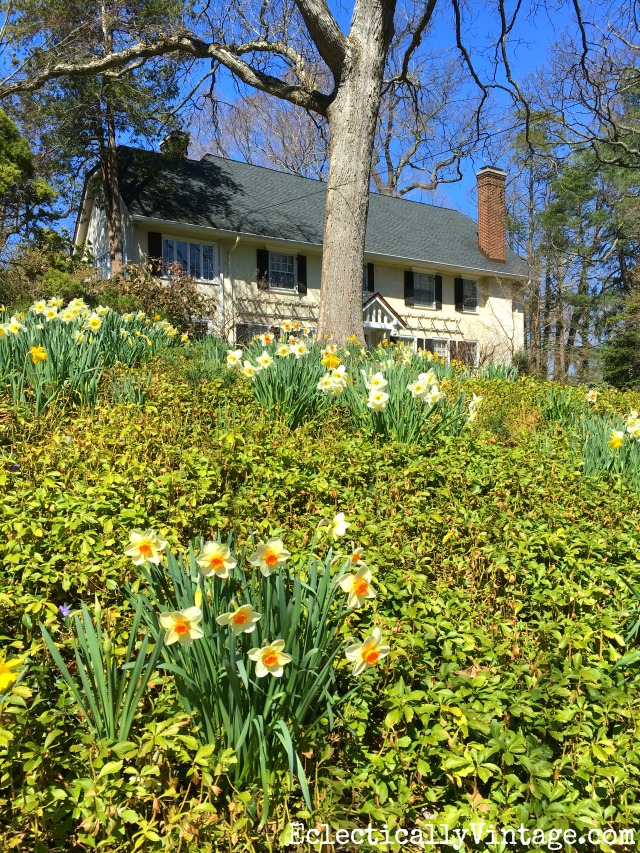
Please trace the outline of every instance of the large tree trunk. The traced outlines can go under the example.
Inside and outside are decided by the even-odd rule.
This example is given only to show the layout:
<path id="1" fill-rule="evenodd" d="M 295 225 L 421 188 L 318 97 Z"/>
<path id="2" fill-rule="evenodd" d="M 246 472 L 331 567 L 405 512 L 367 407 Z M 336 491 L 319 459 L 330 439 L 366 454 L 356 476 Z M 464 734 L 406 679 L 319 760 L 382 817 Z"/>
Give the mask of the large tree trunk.
<path id="1" fill-rule="evenodd" d="M 390 0 L 371 0 L 366 4 L 358 3 L 349 37 L 349 50 L 335 97 L 328 110 L 330 134 L 330 154 L 322 265 L 322 290 L 317 339 L 340 342 L 352 336 L 364 343 L 362 311 L 363 256 L 369 196 L 369 180 L 374 139 L 385 61 L 393 31 L 393 18 L 395 3 Z"/>
<path id="2" fill-rule="evenodd" d="M 117 158 L 115 127 L 115 120 L 112 102 L 107 97 L 106 112 L 107 138 L 106 145 L 102 146 L 100 154 L 102 182 L 108 235 L 111 272 L 112 276 L 121 275 L 123 270 L 123 229 Z"/>

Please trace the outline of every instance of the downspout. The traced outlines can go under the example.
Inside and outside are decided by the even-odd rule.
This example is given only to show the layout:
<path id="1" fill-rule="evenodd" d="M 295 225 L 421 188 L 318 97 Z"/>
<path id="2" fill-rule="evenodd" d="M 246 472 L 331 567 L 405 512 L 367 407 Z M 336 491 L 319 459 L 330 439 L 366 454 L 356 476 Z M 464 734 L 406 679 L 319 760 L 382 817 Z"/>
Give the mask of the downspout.
<path id="1" fill-rule="evenodd" d="M 228 252 L 227 265 L 228 277 L 230 286 L 231 306 L 231 316 L 234 317 L 234 279 L 232 273 L 232 261 L 231 256 L 237 247 L 241 238 L 237 234 L 234 244 Z M 224 299 L 224 285 L 222 289 L 221 308 L 222 329 L 224 333 L 225 316 Z M 234 323 L 234 341 L 235 339 L 235 321 Z"/>

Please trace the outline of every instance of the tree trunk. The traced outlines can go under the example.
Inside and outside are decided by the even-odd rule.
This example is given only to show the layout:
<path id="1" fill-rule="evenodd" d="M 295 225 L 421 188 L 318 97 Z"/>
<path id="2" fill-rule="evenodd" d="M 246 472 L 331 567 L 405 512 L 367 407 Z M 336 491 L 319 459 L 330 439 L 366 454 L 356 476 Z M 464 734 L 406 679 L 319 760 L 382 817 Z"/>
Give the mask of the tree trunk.
<path id="1" fill-rule="evenodd" d="M 111 99 L 107 97 L 106 108 L 106 116 L 107 134 L 106 145 L 102 146 L 100 154 L 102 182 L 107 228 L 111 269 L 111 276 L 122 275 L 124 263 L 123 254 L 123 229 L 117 160 L 114 110 Z"/>
<path id="2" fill-rule="evenodd" d="M 330 133 L 330 156 L 323 246 L 321 300 L 317 339 L 339 342 L 353 336 L 363 344 L 362 294 L 363 258 L 369 196 L 369 181 L 374 140 L 385 61 L 393 31 L 393 18 L 395 3 L 390 0 L 372 0 L 357 4 L 348 41 L 349 48 L 342 75 L 328 113 Z"/>

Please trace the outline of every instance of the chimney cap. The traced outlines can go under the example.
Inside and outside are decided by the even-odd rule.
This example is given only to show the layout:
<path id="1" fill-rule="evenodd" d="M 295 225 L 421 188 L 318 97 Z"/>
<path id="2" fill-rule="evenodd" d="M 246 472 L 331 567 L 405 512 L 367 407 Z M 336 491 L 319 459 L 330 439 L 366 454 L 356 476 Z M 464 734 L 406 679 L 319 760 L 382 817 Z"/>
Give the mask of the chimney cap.
<path id="1" fill-rule="evenodd" d="M 484 165 L 477 173 L 477 178 L 484 174 L 489 173 L 495 174 L 506 177 L 508 173 L 498 167 L 490 165 Z"/>

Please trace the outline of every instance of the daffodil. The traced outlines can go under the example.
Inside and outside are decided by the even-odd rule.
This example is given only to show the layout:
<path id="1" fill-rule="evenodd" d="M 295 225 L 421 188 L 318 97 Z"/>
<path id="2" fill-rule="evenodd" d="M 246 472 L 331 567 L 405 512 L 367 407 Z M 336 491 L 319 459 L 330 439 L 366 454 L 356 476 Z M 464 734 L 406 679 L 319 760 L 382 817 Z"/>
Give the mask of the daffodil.
<path id="1" fill-rule="evenodd" d="M 483 397 L 477 395 L 473 392 L 472 399 L 469 404 L 469 411 L 476 411 L 478 404 L 482 401 Z"/>
<path id="2" fill-rule="evenodd" d="M 335 387 L 333 380 L 330 374 L 325 374 L 319 381 L 317 385 L 317 389 L 322 391 L 326 393 L 330 393 L 334 391 Z M 340 386 L 339 390 L 342 390 Z"/>
<path id="3" fill-rule="evenodd" d="M 622 445 L 624 441 L 625 435 L 623 431 L 612 430 L 610 439 L 607 444 L 613 449 L 619 449 Z"/>
<path id="4" fill-rule="evenodd" d="M 78 330 L 74 334 L 74 341 L 77 343 L 82 343 L 84 342 L 86 337 L 85 334 Z"/>
<path id="5" fill-rule="evenodd" d="M 286 320 L 288 321 L 283 321 L 281 325 L 281 328 L 284 333 L 288 334 L 292 331 L 293 325 L 292 321 L 290 320 Z"/>
<path id="6" fill-rule="evenodd" d="M 123 321 L 127 323 L 132 322 L 134 318 L 134 314 L 132 313 L 126 313 L 122 315 L 122 317 Z"/>
<path id="7" fill-rule="evenodd" d="M 595 390 L 590 390 L 589 392 L 588 390 L 586 397 L 586 401 L 590 403 L 595 403 L 597 400 L 598 392 Z"/>
<path id="8" fill-rule="evenodd" d="M 386 407 L 390 396 L 385 392 L 381 390 L 371 390 L 367 403 L 367 407 L 375 411 L 383 411 Z"/>
<path id="9" fill-rule="evenodd" d="M 31 305 L 30 310 L 37 314 L 43 314 L 46 309 L 46 302 L 42 301 L 36 301 Z"/>
<path id="10" fill-rule="evenodd" d="M 376 594 L 372 587 L 371 582 L 372 575 L 370 570 L 366 566 L 362 565 L 355 574 L 349 574 L 340 580 L 340 586 L 344 592 L 348 593 L 348 598 L 347 603 L 348 607 L 353 609 L 362 607 L 366 600 L 375 598 Z"/>
<path id="11" fill-rule="evenodd" d="M 59 316 L 62 321 L 66 324 L 73 322 L 75 318 L 74 313 L 72 310 L 65 309 Z"/>
<path id="12" fill-rule="evenodd" d="M 433 384 L 425 398 L 426 403 L 430 406 L 434 406 L 441 400 L 445 397 L 444 393 L 440 391 L 440 390 L 436 384 Z"/>
<path id="13" fill-rule="evenodd" d="M 269 644 L 265 640 L 265 644 L 260 648 L 252 648 L 248 653 L 248 657 L 256 663 L 256 675 L 259 679 L 269 674 L 278 678 L 282 676 L 284 671 L 284 666 L 290 663 L 292 659 L 290 655 L 284 653 L 285 640 L 276 640 Z"/>
<path id="14" fill-rule="evenodd" d="M 291 353 L 289 346 L 287 344 L 283 344 L 278 347 L 276 351 L 276 355 L 281 358 L 287 358 Z"/>
<path id="15" fill-rule="evenodd" d="M 57 309 L 62 307 L 64 303 L 62 298 L 58 297 L 52 297 L 49 301 L 49 306 L 53 307 Z"/>
<path id="16" fill-rule="evenodd" d="M 418 376 L 418 381 L 427 385 L 431 385 L 437 382 L 437 378 L 434 371 L 431 367 L 426 373 L 420 373 Z"/>
<path id="17" fill-rule="evenodd" d="M 9 333 L 9 324 L 0 324 L 0 339 L 3 338 L 7 337 Z"/>
<path id="18" fill-rule="evenodd" d="M 9 321 L 7 325 L 9 333 L 15 335 L 19 335 L 20 331 L 25 330 L 25 327 L 16 316 L 12 316 Z"/>
<path id="19" fill-rule="evenodd" d="M 307 354 L 308 350 L 306 346 L 303 342 L 298 342 L 291 345 L 291 351 L 295 356 L 298 359 Z"/>
<path id="20" fill-rule="evenodd" d="M 390 647 L 382 643 L 382 637 L 379 628 L 374 628 L 371 635 L 366 638 L 362 643 L 358 643 L 348 646 L 345 652 L 347 660 L 354 662 L 353 675 L 358 676 L 367 669 L 376 665 L 378 661 L 387 656 L 390 651 Z"/>
<path id="21" fill-rule="evenodd" d="M 188 342 L 189 338 L 189 337 L 188 333 L 183 333 L 180 337 L 181 342 L 184 343 Z"/>
<path id="22" fill-rule="evenodd" d="M 86 327 L 93 331 L 97 331 L 101 328 L 102 322 L 101 318 L 97 315 L 93 313 L 86 322 Z"/>
<path id="23" fill-rule="evenodd" d="M 417 380 L 408 385 L 407 388 L 411 393 L 414 400 L 415 399 L 422 400 L 428 394 L 429 390 L 429 386 L 419 380 Z"/>
<path id="24" fill-rule="evenodd" d="M 99 305 L 95 310 L 95 314 L 100 317 L 103 317 L 107 315 L 110 309 L 109 308 L 105 306 Z"/>
<path id="25" fill-rule="evenodd" d="M 145 319 L 146 315 L 144 311 L 140 310 L 135 315 L 136 320 L 141 321 Z"/>
<path id="26" fill-rule="evenodd" d="M 267 346 L 271 344 L 274 340 L 274 336 L 270 333 L 263 333 L 259 338 L 263 346 Z"/>
<path id="27" fill-rule="evenodd" d="M 372 390 L 381 390 L 388 385 L 388 381 L 383 376 L 382 372 L 377 372 L 372 376 L 364 381 L 367 389 Z"/>
<path id="28" fill-rule="evenodd" d="M 328 353 L 321 359 L 321 364 L 331 369 L 336 368 L 340 365 L 341 359 L 334 353 Z"/>
<path id="29" fill-rule="evenodd" d="M 353 547 L 352 553 L 349 559 L 352 565 L 358 567 L 364 566 L 365 564 L 363 560 L 364 556 L 363 549 L 357 547 Z"/>
<path id="30" fill-rule="evenodd" d="M 261 619 L 261 615 L 254 610 L 252 604 L 246 604 L 232 611 L 222 614 L 216 618 L 216 622 L 222 626 L 228 626 L 237 636 L 241 633 L 252 633 L 255 629 L 257 622 Z"/>
<path id="31" fill-rule="evenodd" d="M 244 361 L 244 364 L 242 368 L 242 372 L 246 377 L 250 379 L 254 379 L 259 371 L 259 368 L 252 364 L 248 361 Z"/>
<path id="32" fill-rule="evenodd" d="M 335 387 L 341 390 L 347 387 L 347 380 L 346 369 L 345 365 L 340 365 L 332 370 L 330 374 Z"/>
<path id="33" fill-rule="evenodd" d="M 202 618 L 202 612 L 199 607 L 193 606 L 180 611 L 169 612 L 160 614 L 159 619 L 161 625 L 165 630 L 165 644 L 168 645 L 178 642 L 182 645 L 190 645 L 192 641 L 203 637 L 204 633 L 198 624 Z"/>
<path id="34" fill-rule="evenodd" d="M 45 309 L 44 314 L 44 318 L 49 322 L 57 318 L 58 314 L 58 308 L 50 306 Z"/>
<path id="35" fill-rule="evenodd" d="M 322 351 L 322 356 L 326 356 L 330 354 L 336 354 L 337 352 L 337 345 L 333 344 L 327 344 L 325 348 Z"/>
<path id="36" fill-rule="evenodd" d="M 16 669 L 23 663 L 23 659 L 19 658 L 15 658 L 8 660 L 4 657 L 0 659 L 0 693 L 5 693 L 16 682 L 18 675 Z"/>
<path id="37" fill-rule="evenodd" d="M 273 358 L 266 351 L 262 351 L 264 352 L 256 359 L 256 361 L 260 369 L 266 369 L 270 367 L 273 363 Z"/>
<path id="38" fill-rule="evenodd" d="M 40 362 L 45 361 L 48 357 L 47 353 L 42 345 L 37 346 L 32 346 L 29 351 L 31 355 L 34 365 L 36 365 Z"/>
<path id="39" fill-rule="evenodd" d="M 294 331 L 299 331 L 301 328 L 301 323 L 298 321 L 294 321 L 292 325 Z"/>
<path id="40" fill-rule="evenodd" d="M 270 576 L 276 569 L 283 568 L 291 555 L 289 551 L 284 548 L 283 541 L 278 538 L 271 538 L 265 543 L 259 543 L 254 553 L 250 556 L 249 561 L 251 564 L 259 568 L 264 577 Z"/>
<path id="41" fill-rule="evenodd" d="M 132 558 L 134 565 L 141 565 L 146 561 L 151 562 L 157 565 L 161 560 L 161 552 L 165 549 L 167 544 L 166 540 L 160 539 L 154 529 L 149 529 L 143 532 L 138 529 L 133 529 L 129 535 L 130 544 L 125 550 L 125 555 Z"/>
<path id="42" fill-rule="evenodd" d="M 234 368 L 240 368 L 242 365 L 242 356 L 243 354 L 241 349 L 234 350 L 236 351 L 230 350 L 227 352 L 226 359 L 227 367 Z"/>
<path id="43" fill-rule="evenodd" d="M 345 521 L 344 513 L 338 513 L 333 519 L 330 525 L 329 530 L 334 540 L 335 540 L 345 535 L 347 528 L 351 526 L 351 523 Z"/>
<path id="44" fill-rule="evenodd" d="M 201 568 L 205 576 L 210 576 L 215 575 L 223 580 L 229 578 L 229 570 L 233 568 L 238 564 L 234 560 L 228 547 L 219 543 L 212 541 L 207 541 L 204 546 L 201 554 L 196 561 Z"/>
<path id="45" fill-rule="evenodd" d="M 636 440 L 640 440 L 640 420 L 634 421 L 636 422 L 628 423 L 627 428 L 627 432 L 631 438 Z"/>

